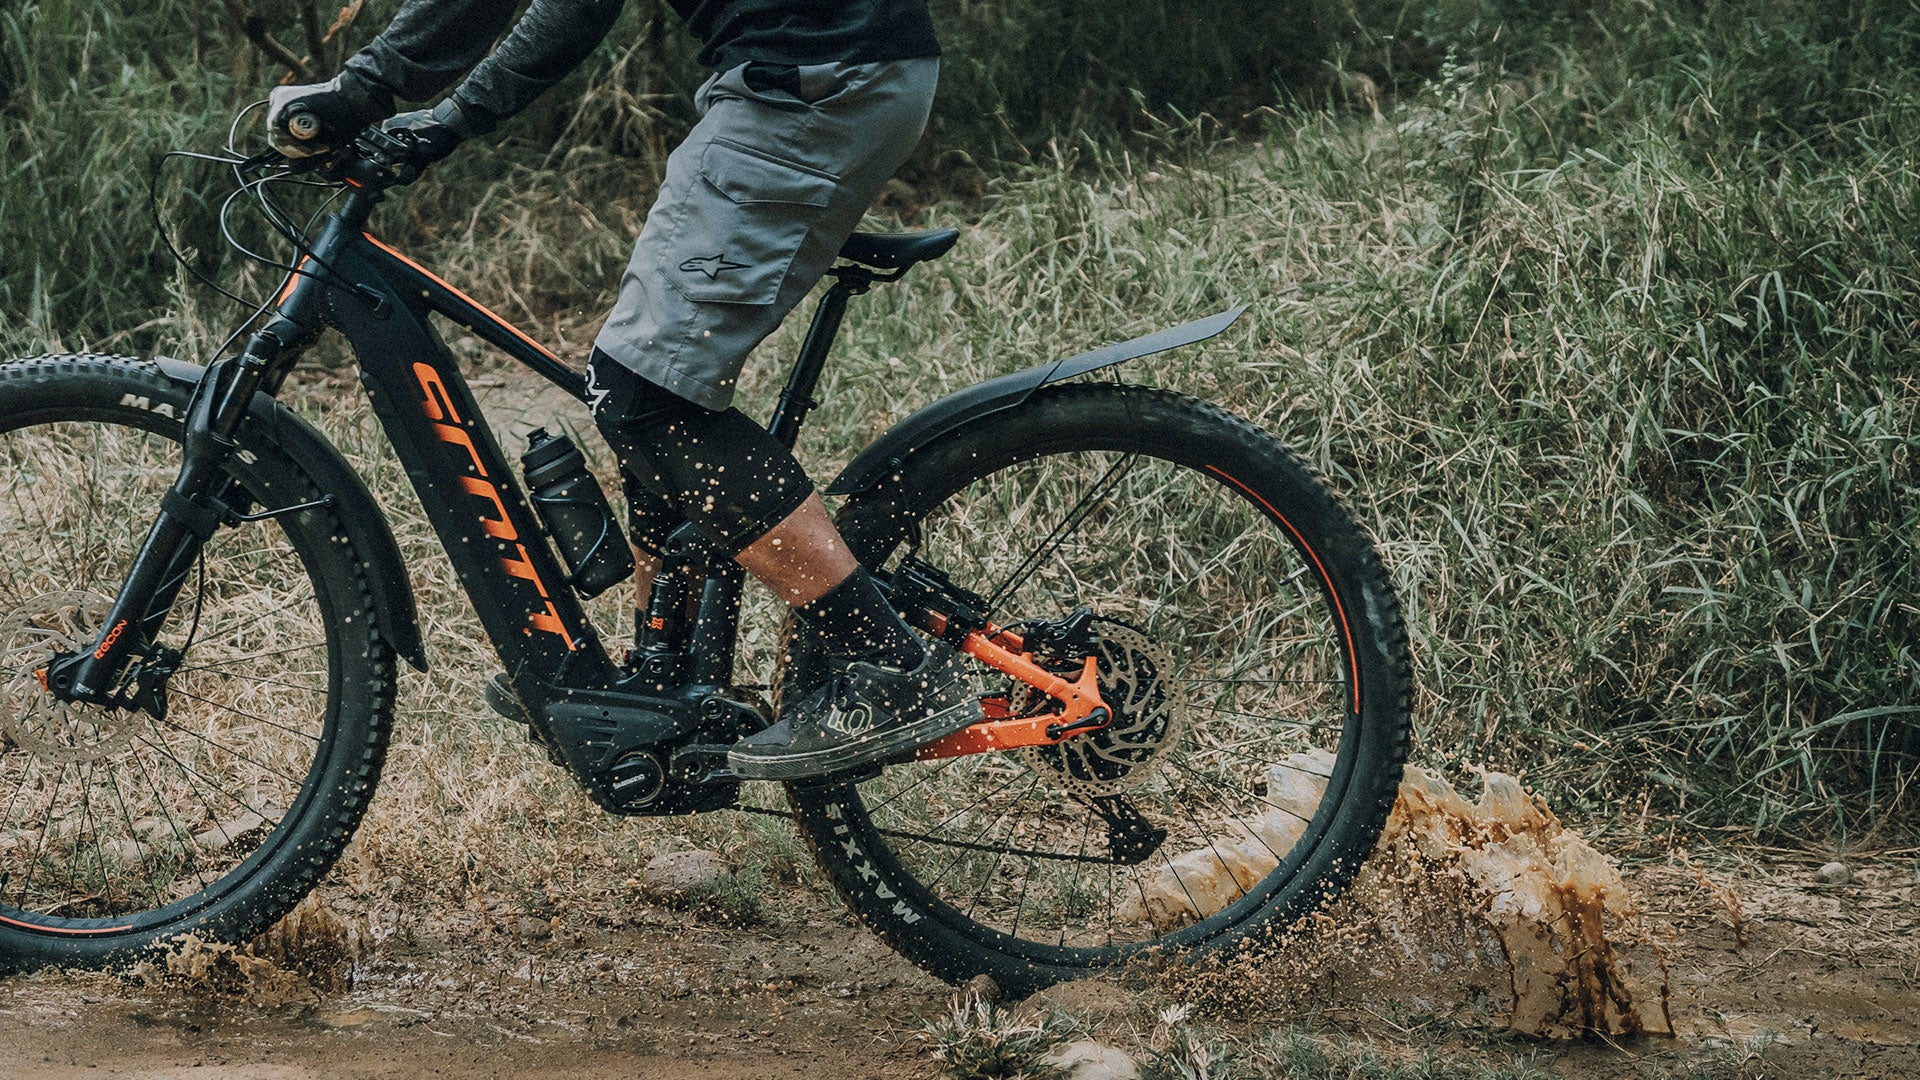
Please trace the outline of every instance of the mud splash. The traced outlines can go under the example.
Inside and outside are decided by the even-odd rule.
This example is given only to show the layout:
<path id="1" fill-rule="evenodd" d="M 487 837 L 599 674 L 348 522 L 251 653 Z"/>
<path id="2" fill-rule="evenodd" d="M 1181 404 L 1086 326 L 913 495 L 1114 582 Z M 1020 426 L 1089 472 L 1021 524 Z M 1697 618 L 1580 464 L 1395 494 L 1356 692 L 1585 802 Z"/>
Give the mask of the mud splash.
<path id="1" fill-rule="evenodd" d="M 1441 776 L 1409 765 L 1381 841 L 1349 891 L 1334 907 L 1256 945 L 1231 962 L 1185 965 L 1169 976 L 1175 991 L 1198 1000 L 1234 1005 L 1323 1004 L 1385 993 L 1433 1013 L 1469 1012 L 1517 1032 L 1555 1037 L 1672 1033 L 1666 964 L 1614 862 L 1564 827 L 1548 806 L 1508 775 L 1482 771 L 1479 799 L 1470 802 Z M 1276 866 L 1264 834 L 1292 812 L 1311 813 L 1333 764 L 1326 754 L 1296 754 L 1272 769 L 1268 800 L 1282 807 L 1245 826 L 1260 838 L 1227 850 L 1183 854 L 1143 891 L 1140 915 L 1189 922 L 1212 913 Z"/>
<path id="2" fill-rule="evenodd" d="M 129 975 L 147 987 L 207 994 L 217 998 L 241 999 L 255 1005 L 268 1006 L 312 999 L 350 989 L 355 965 L 364 953 L 362 932 L 323 904 L 319 897 L 310 895 L 254 941 L 242 946 L 206 941 L 191 934 L 175 939 L 162 954 L 134 966 Z"/>

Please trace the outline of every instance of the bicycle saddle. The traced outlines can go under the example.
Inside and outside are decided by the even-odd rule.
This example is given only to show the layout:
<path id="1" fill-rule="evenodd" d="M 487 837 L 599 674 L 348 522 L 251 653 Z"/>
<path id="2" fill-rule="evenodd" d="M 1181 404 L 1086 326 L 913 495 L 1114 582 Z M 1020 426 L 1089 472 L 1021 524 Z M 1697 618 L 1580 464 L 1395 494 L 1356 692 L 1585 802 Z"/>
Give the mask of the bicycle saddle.
<path id="1" fill-rule="evenodd" d="M 916 263 L 935 259 L 948 252 L 954 245 L 960 234 L 958 229 L 949 228 L 922 232 L 887 234 L 856 232 L 850 236 L 839 252 L 841 258 L 884 270 L 903 269 Z"/>

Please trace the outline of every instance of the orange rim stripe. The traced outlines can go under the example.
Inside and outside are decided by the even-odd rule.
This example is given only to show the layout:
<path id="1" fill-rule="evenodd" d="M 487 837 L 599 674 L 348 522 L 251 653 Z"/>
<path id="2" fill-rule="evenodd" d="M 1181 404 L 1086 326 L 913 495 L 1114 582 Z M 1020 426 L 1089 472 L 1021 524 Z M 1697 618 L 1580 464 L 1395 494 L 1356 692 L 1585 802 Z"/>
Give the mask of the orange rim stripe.
<path id="1" fill-rule="evenodd" d="M 24 922 L 0 915 L 0 922 L 30 930 L 78 936 L 87 936 L 122 932 L 133 929 L 132 924 L 93 930 L 87 930 L 51 927 Z"/>
<path id="2" fill-rule="evenodd" d="M 1342 601 L 1317 553 L 1295 526 L 1266 500 L 1241 481 L 1215 466 L 1207 465 L 1205 469 L 1220 477 L 1260 504 L 1272 517 L 1283 525 L 1312 560 L 1329 596 L 1333 599 L 1345 638 L 1350 668 L 1350 683 L 1352 690 L 1352 709 L 1354 714 L 1359 714 L 1361 706 L 1360 684 L 1357 660 L 1357 648 Z"/>
<path id="3" fill-rule="evenodd" d="M 311 261 L 311 256 L 303 256 L 295 265 L 295 269 L 289 273 L 288 279 L 281 291 L 275 298 L 273 305 L 277 308 L 285 304 L 290 297 L 303 276 L 304 267 Z"/>
<path id="4" fill-rule="evenodd" d="M 501 328 L 507 331 L 528 346 L 556 363 L 564 363 L 557 355 L 496 313 L 467 294 L 395 249 L 385 244 L 369 233 L 363 233 L 364 237 L 374 245 L 412 268 L 476 309 Z"/>

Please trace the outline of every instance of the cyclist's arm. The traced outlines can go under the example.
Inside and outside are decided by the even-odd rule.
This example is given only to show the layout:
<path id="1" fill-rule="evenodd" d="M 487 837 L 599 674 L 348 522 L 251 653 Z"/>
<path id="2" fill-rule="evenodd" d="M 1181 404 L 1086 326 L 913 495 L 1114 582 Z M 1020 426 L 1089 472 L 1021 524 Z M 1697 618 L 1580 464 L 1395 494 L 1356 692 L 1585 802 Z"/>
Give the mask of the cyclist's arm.
<path id="1" fill-rule="evenodd" d="M 517 112 L 579 65 L 607 34 L 625 0 L 532 0 L 517 22 L 512 21 L 518 0 L 409 0 L 385 30 L 365 48 L 347 61 L 341 79 L 362 92 L 416 101 L 430 98 L 471 67 L 472 71 L 453 93 L 469 134 L 483 133 Z M 493 42 L 511 22 L 513 30 L 489 56 Z"/>

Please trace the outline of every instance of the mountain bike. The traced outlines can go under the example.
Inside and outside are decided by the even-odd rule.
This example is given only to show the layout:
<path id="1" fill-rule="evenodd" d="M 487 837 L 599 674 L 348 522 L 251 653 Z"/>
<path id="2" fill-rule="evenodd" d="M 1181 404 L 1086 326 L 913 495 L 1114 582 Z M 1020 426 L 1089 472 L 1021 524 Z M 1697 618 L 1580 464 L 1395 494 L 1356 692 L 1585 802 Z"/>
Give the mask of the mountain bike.
<path id="1" fill-rule="evenodd" d="M 635 651 L 617 661 L 583 611 L 581 570 L 513 469 L 432 320 L 453 322 L 585 402 L 585 378 L 557 355 L 369 231 L 382 194 L 417 177 L 408 138 L 373 129 L 317 169 L 269 154 L 220 158 L 295 249 L 281 287 L 204 367 L 168 358 L 49 354 L 0 365 L 0 971 L 127 962 L 184 935 L 240 943 L 282 917 L 328 873 L 369 805 L 389 742 L 400 664 L 428 666 L 409 576 L 383 509 L 335 446 L 275 398 L 302 354 L 329 328 L 350 342 L 368 400 L 506 671 L 503 703 L 606 813 L 636 816 L 748 811 L 788 815 L 847 904 L 901 954 L 950 981 L 985 973 L 1016 994 L 1147 954 L 1225 953 L 1316 910 L 1348 882 L 1375 842 L 1394 798 L 1410 734 L 1407 645 L 1390 579 L 1366 534 L 1309 467 L 1254 425 L 1197 398 L 1086 376 L 1221 333 L 1244 308 L 980 382 L 927 405 L 882 434 L 826 486 L 846 539 L 912 625 L 969 655 L 985 719 L 883 767 L 786 785 L 745 784 L 726 770 L 726 746 L 776 713 L 735 671 L 743 572 L 686 525 L 670 540 Z M 800 434 L 849 300 L 947 252 L 959 234 L 946 230 L 848 240 L 768 425 L 790 447 Z M 322 226 L 309 234 L 265 196 L 281 180 L 337 188 Z M 777 697 L 824 679 L 826 659 L 790 640 L 772 688 Z M 625 545 L 609 516 L 590 549 Z"/>

